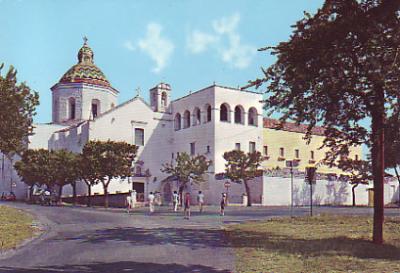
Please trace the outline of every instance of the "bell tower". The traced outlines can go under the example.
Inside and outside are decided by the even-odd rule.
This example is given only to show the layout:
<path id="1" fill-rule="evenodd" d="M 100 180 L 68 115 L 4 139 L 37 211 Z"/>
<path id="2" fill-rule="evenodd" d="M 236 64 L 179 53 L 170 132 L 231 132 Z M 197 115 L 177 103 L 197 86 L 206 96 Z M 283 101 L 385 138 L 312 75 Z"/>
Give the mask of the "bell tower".
<path id="1" fill-rule="evenodd" d="M 170 101 L 171 89 L 170 85 L 165 83 L 161 83 L 151 89 L 150 90 L 150 103 L 153 110 L 157 112 L 162 112 L 171 113 Z"/>

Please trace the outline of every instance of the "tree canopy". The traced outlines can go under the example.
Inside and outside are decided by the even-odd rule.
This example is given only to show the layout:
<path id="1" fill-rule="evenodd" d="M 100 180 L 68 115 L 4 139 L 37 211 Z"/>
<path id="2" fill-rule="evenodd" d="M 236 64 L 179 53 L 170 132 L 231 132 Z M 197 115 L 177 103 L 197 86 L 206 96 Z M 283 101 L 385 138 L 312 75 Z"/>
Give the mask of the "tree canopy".
<path id="1" fill-rule="evenodd" d="M 259 168 L 263 160 L 262 156 L 260 152 L 247 153 L 247 154 L 242 151 L 238 150 L 232 150 L 224 153 L 223 158 L 227 161 L 225 165 L 225 176 L 233 182 L 238 183 L 243 183 L 245 187 L 246 193 L 248 197 L 248 206 L 252 206 L 251 193 L 249 184 L 249 180 L 250 180 L 256 177 L 262 176 L 262 170 Z"/>
<path id="2" fill-rule="evenodd" d="M 299 123 L 309 123 L 307 137 L 311 138 L 311 130 L 316 124 L 325 126 L 325 136 L 324 145 L 332 149 L 330 154 L 332 162 L 339 154 L 347 154 L 351 145 L 370 144 L 374 182 L 374 226 L 373 239 L 375 243 L 383 243 L 383 180 L 384 174 L 383 157 L 384 126 L 387 118 L 399 112 L 399 88 L 400 58 L 399 54 L 400 34 L 399 1 L 383 0 L 327 0 L 315 15 L 307 14 L 293 26 L 294 30 L 288 42 L 280 42 L 277 46 L 264 48 L 260 50 L 270 50 L 278 58 L 274 64 L 263 70 L 263 77 L 249 83 L 258 87 L 266 85 L 266 93 L 265 108 L 271 112 L 282 112 L 282 121 L 289 119 Z M 371 131 L 362 124 L 366 119 L 371 119 Z"/>
<path id="3" fill-rule="evenodd" d="M 84 145 L 82 155 L 91 161 L 89 166 L 93 172 L 93 177 L 90 179 L 99 179 L 103 186 L 105 199 L 105 207 L 108 207 L 108 187 L 112 179 L 119 177 L 123 179 L 132 175 L 132 164 L 137 152 L 137 146 L 129 144 L 125 142 L 117 142 L 109 140 L 107 141 L 90 141 Z"/>
<path id="4" fill-rule="evenodd" d="M 53 166 L 51 162 L 52 160 L 50 151 L 45 149 L 40 149 L 36 150 L 28 149 L 21 154 L 21 160 L 17 161 L 14 165 L 19 175 L 26 184 L 30 186 L 36 185 L 46 185 L 50 188 L 54 185 L 56 169 Z"/>
<path id="5" fill-rule="evenodd" d="M 212 161 L 207 159 L 204 155 L 191 156 L 184 152 L 178 154 L 174 162 L 168 163 L 163 164 L 161 170 L 163 172 L 169 174 L 168 179 L 173 179 L 178 181 L 180 189 L 186 188 L 189 182 L 200 184 L 205 181 L 204 176 L 209 167 L 212 163 Z"/>
<path id="6" fill-rule="evenodd" d="M 20 154 L 27 146 L 27 140 L 28 136 L 32 135 L 33 127 L 33 116 L 36 114 L 35 109 L 39 102 L 39 98 L 38 93 L 33 91 L 24 83 L 17 83 L 17 71 L 11 66 L 5 76 L 2 75 L 1 71 L 4 66 L 2 63 L 0 66 L 0 151 L 9 157 L 13 154 Z"/>

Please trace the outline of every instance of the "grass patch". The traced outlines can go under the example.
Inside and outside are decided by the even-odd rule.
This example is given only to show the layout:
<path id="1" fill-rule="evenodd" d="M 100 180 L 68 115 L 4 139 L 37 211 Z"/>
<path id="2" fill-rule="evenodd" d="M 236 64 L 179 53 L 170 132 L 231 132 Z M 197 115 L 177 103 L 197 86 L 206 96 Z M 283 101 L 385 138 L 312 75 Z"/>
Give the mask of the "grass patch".
<path id="1" fill-rule="evenodd" d="M 33 236 L 36 230 L 32 225 L 33 217 L 30 215 L 20 210 L 0 205 L 0 250 L 3 251 L 9 249 L 14 248 L 20 243 L 24 240 Z"/>
<path id="2" fill-rule="evenodd" d="M 392 218 L 388 217 L 385 219 L 384 236 L 386 243 L 382 245 L 376 245 L 371 242 L 372 234 L 372 218 L 364 216 L 348 216 L 322 215 L 313 217 L 282 218 L 259 222 L 251 222 L 243 224 L 227 226 L 226 232 L 229 239 L 235 249 L 237 257 L 236 271 L 241 273 L 254 272 L 273 272 L 277 273 L 294 272 L 377 272 L 400 272 L 400 217 Z"/>

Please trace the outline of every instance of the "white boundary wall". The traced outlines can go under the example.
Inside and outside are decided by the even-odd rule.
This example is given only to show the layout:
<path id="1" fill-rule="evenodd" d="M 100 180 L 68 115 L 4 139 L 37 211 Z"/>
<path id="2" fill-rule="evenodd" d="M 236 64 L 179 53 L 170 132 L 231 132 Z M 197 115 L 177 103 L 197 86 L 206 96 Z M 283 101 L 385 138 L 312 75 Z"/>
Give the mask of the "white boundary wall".
<path id="1" fill-rule="evenodd" d="M 316 184 L 313 187 L 313 203 L 317 205 L 352 205 L 352 186 L 347 182 L 321 180 L 317 180 Z M 272 206 L 289 206 L 291 202 L 291 177 L 270 177 L 264 176 L 263 199 L 263 205 Z M 310 205 L 310 186 L 301 178 L 293 178 L 293 204 L 296 206 Z M 385 192 L 384 199 L 385 204 L 394 203 L 398 198 L 399 185 L 396 181 L 391 181 L 386 183 L 384 188 Z M 372 185 L 360 185 L 355 189 L 356 201 L 356 205 L 368 205 L 369 194 L 367 189 L 372 188 Z"/>

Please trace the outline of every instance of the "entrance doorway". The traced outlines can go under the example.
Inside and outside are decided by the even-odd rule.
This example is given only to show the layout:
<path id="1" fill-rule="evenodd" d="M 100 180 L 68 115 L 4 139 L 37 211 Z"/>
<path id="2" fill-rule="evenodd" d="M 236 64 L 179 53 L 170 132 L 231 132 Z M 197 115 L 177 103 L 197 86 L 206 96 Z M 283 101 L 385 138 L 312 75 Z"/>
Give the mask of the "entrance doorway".
<path id="1" fill-rule="evenodd" d="M 144 187 L 145 189 L 144 184 L 143 182 L 133 182 L 132 185 L 132 190 L 135 190 L 137 193 L 137 200 L 140 202 L 144 202 Z"/>

